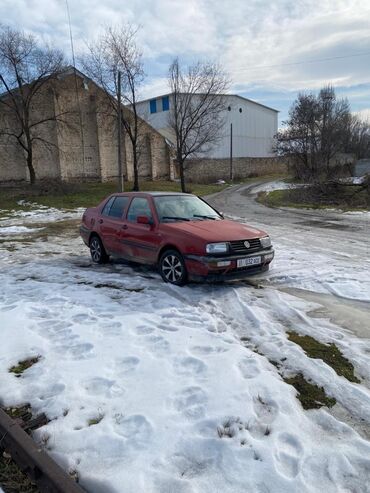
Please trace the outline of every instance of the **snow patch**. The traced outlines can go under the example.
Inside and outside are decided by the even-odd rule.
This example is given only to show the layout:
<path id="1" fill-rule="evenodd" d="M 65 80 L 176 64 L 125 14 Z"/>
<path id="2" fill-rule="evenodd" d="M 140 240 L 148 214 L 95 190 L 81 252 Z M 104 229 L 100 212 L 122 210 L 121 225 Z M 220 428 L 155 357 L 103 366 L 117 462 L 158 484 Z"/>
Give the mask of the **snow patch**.
<path id="1" fill-rule="evenodd" d="M 31 228 L 23 226 L 10 226 L 6 227 L 2 226 L 0 229 L 0 236 L 20 235 L 37 232 L 43 229 L 45 228 Z"/>
<path id="2" fill-rule="evenodd" d="M 365 423 L 370 423 L 370 392 L 366 386 L 348 382 L 321 361 L 308 358 L 300 347 L 287 340 L 286 330 L 292 329 L 338 345 L 364 379 L 369 378 L 370 358 L 365 340 L 361 342 L 324 318 L 310 318 L 309 313 L 315 305 L 274 289 L 285 277 L 288 285 L 308 286 L 326 291 L 325 283 L 331 282 L 337 290 L 344 278 L 354 289 L 367 279 L 358 264 L 340 256 L 325 254 L 314 241 L 314 234 L 289 239 L 276 234 L 277 257 L 268 279 L 273 289 L 255 289 L 241 284 L 220 286 L 192 285 L 182 288 L 166 285 L 155 272 L 118 263 L 93 265 L 80 238 L 50 238 L 47 243 L 38 241 L 10 252 L 0 260 L 0 373 L 0 397 L 3 404 L 11 406 L 29 401 L 35 412 L 45 412 L 52 421 L 33 434 L 36 440 L 43 444 L 47 435 L 46 449 L 65 469 L 78 471 L 82 486 L 93 492 L 105 491 L 121 493 L 163 491 L 214 493 L 268 492 L 303 493 L 350 491 L 365 491 L 370 481 L 370 445 L 349 426 L 333 417 L 324 409 L 304 413 L 293 387 L 284 383 L 278 371 L 264 355 L 283 364 L 286 372 L 300 371 L 319 385 Z M 38 354 L 41 360 L 17 378 L 7 370 L 19 361 Z M 54 254 L 44 258 L 46 248 Z"/>

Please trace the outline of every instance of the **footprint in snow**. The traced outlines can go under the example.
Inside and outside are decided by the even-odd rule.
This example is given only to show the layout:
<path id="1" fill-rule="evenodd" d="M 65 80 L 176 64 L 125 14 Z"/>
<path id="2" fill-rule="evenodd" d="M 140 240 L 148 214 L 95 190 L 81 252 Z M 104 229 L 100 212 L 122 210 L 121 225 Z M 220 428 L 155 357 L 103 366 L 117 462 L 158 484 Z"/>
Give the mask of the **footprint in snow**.
<path id="1" fill-rule="evenodd" d="M 127 356 L 129 357 L 118 358 L 115 363 L 116 367 L 120 374 L 124 373 L 125 374 L 130 373 L 136 369 L 140 362 L 140 359 L 134 356 Z"/>
<path id="2" fill-rule="evenodd" d="M 42 394 L 40 397 L 41 400 L 46 400 L 54 397 L 60 394 L 65 390 L 66 386 L 63 384 L 56 383 L 51 386 L 44 392 Z"/>
<path id="3" fill-rule="evenodd" d="M 193 354 L 201 356 L 209 356 L 219 354 L 228 351 L 229 349 L 221 347 L 222 346 L 193 346 L 190 350 Z"/>
<path id="4" fill-rule="evenodd" d="M 29 315 L 28 313 L 28 318 L 35 320 L 44 319 L 49 318 L 52 314 L 52 312 L 50 310 L 42 308 L 31 308 Z"/>
<path id="5" fill-rule="evenodd" d="M 243 378 L 248 379 L 254 378 L 258 376 L 260 373 L 259 365 L 255 358 L 252 355 L 251 357 L 242 359 L 238 364 L 238 368 Z"/>
<path id="6" fill-rule="evenodd" d="M 140 336 L 150 334 L 154 332 L 154 328 L 146 325 L 139 325 L 141 326 L 134 327 L 132 330 L 133 333 Z"/>
<path id="7" fill-rule="evenodd" d="M 174 368 L 177 373 L 181 375 L 190 375 L 199 376 L 205 373 L 206 369 L 207 369 L 207 365 L 200 360 L 196 358 L 192 357 L 186 357 L 178 359 L 174 363 Z"/>
<path id="8" fill-rule="evenodd" d="M 276 450 L 274 454 L 274 457 L 276 468 L 281 474 L 289 478 L 294 478 L 300 472 L 300 463 L 303 452 L 303 448 L 298 438 L 291 434 L 284 432 L 279 435 L 276 446 Z"/>
<path id="9" fill-rule="evenodd" d="M 145 337 L 144 341 L 147 347 L 148 351 L 149 351 L 155 356 L 162 357 L 168 355 L 169 348 L 170 346 L 168 342 L 162 336 L 158 336 L 149 334 L 149 335 Z M 140 341 L 140 346 L 142 346 L 142 344 Z"/>
<path id="10" fill-rule="evenodd" d="M 98 320 L 96 319 L 98 318 L 90 316 L 84 313 L 80 313 L 73 316 L 71 320 L 75 323 L 82 323 L 89 324 L 94 323 Z"/>
<path id="11" fill-rule="evenodd" d="M 100 321 L 97 326 L 101 333 L 105 336 L 116 336 L 121 334 L 122 332 L 122 326 L 121 322 L 115 321 Z"/>
<path id="12" fill-rule="evenodd" d="M 142 415 L 132 415 L 127 417 L 117 418 L 116 421 L 115 428 L 117 433 L 128 440 L 132 446 L 144 446 L 150 439 L 153 432 L 152 426 L 146 418 Z"/>
<path id="13" fill-rule="evenodd" d="M 208 401 L 206 394 L 201 387 L 196 386 L 192 386 L 184 389 L 176 394 L 173 401 L 173 405 L 176 410 L 180 412 L 184 415 L 190 418 L 200 418 L 204 417 L 205 413 L 205 405 Z"/>
<path id="14" fill-rule="evenodd" d="M 159 324 L 158 327 L 159 329 L 170 332 L 175 332 L 179 330 L 180 329 L 176 326 L 168 324 Z"/>
<path id="15" fill-rule="evenodd" d="M 112 380 L 101 377 L 95 377 L 82 382 L 82 386 L 85 390 L 87 394 L 94 396 L 115 397 L 122 396 L 126 391 L 116 383 L 115 380 Z"/>
<path id="16" fill-rule="evenodd" d="M 12 310 L 16 308 L 17 306 L 16 304 L 13 304 L 9 305 L 1 307 L 0 311 L 3 312 L 11 311 Z"/>
<path id="17" fill-rule="evenodd" d="M 60 345 L 60 349 L 64 354 L 65 357 L 69 357 L 74 360 L 85 359 L 92 357 L 92 351 L 94 347 L 93 344 L 87 343 L 79 343 L 81 344 L 69 345 Z"/>
<path id="18" fill-rule="evenodd" d="M 53 332 L 60 332 L 67 328 L 72 326 L 72 323 L 62 320 L 54 319 L 50 319 L 37 323 L 40 327 L 48 329 Z"/>
<path id="19" fill-rule="evenodd" d="M 257 418 L 265 425 L 269 425 L 275 420 L 279 410 L 277 403 L 273 400 L 265 399 L 259 396 L 253 399 L 253 407 Z"/>

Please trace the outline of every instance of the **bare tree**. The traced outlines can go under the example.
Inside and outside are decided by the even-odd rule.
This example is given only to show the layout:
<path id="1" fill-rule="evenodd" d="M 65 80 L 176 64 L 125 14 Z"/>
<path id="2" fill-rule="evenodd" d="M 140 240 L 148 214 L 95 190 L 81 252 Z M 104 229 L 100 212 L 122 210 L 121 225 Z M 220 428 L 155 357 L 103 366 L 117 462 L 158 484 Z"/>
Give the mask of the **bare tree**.
<path id="1" fill-rule="evenodd" d="M 57 121 L 62 118 L 63 114 L 56 114 L 52 112 L 47 116 L 38 116 L 38 112 L 34 108 L 36 100 L 42 92 L 64 69 L 64 58 L 61 51 L 45 46 L 41 46 L 35 37 L 9 27 L 0 26 L 0 89 L 3 93 L 0 97 L 0 110 L 3 115 L 3 123 L 0 129 L 0 134 L 10 139 L 15 140 L 25 153 L 31 184 L 35 184 L 36 176 L 34 164 L 34 146 L 36 142 L 48 147 L 54 144 L 44 137 L 40 127 L 52 121 Z"/>
<path id="2" fill-rule="evenodd" d="M 140 140 L 141 134 L 140 129 L 141 121 L 137 113 L 138 89 L 144 78 L 142 55 L 136 44 L 137 29 L 128 24 L 117 28 L 108 27 L 102 35 L 93 43 L 88 45 L 89 53 L 83 57 L 81 61 L 85 73 L 99 85 L 108 96 L 107 100 L 111 110 L 116 118 L 120 112 L 123 127 L 129 138 L 132 146 L 134 178 L 133 190 L 139 190 L 139 168 Z M 118 71 L 122 76 L 122 102 L 130 108 L 118 108 Z"/>
<path id="3" fill-rule="evenodd" d="M 171 95 L 169 118 L 169 124 L 174 134 L 176 142 L 176 160 L 179 167 L 182 191 L 186 192 L 185 179 L 185 162 L 190 157 L 198 157 L 207 153 L 221 137 L 221 131 L 223 124 L 223 112 L 225 108 L 225 100 L 223 96 L 229 85 L 228 79 L 220 67 L 213 63 L 196 63 L 188 68 L 186 72 L 181 69 L 178 57 L 170 64 L 169 73 L 169 83 Z"/>
<path id="4" fill-rule="evenodd" d="M 345 143 L 345 152 L 351 153 L 355 154 L 358 159 L 369 158 L 370 156 L 370 122 L 367 120 L 363 120 L 356 115 L 351 115 L 350 123 L 349 125 Z"/>
<path id="5" fill-rule="evenodd" d="M 348 152 L 353 132 L 353 119 L 348 101 L 344 99 L 337 99 L 333 88 L 329 86 L 323 88 L 317 96 L 313 94 L 299 94 L 297 99 L 293 104 L 289 113 L 289 119 L 283 124 L 285 128 L 277 133 L 277 140 L 276 149 L 280 155 L 285 155 L 290 157 L 296 176 L 301 179 L 313 181 L 326 180 L 339 170 L 340 164 L 335 166 L 338 156 L 342 153 Z"/>

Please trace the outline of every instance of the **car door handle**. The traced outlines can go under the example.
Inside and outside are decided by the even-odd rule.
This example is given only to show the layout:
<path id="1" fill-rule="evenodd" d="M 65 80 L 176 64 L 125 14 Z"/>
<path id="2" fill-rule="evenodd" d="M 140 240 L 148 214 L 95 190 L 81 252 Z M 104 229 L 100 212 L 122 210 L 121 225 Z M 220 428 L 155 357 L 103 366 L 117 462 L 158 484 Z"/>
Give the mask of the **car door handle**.
<path id="1" fill-rule="evenodd" d="M 98 223 L 99 222 L 101 225 L 103 223 L 103 219 L 99 219 Z"/>
<path id="2" fill-rule="evenodd" d="M 121 229 L 125 229 L 124 230 L 128 229 L 128 227 L 126 224 L 122 226 Z"/>

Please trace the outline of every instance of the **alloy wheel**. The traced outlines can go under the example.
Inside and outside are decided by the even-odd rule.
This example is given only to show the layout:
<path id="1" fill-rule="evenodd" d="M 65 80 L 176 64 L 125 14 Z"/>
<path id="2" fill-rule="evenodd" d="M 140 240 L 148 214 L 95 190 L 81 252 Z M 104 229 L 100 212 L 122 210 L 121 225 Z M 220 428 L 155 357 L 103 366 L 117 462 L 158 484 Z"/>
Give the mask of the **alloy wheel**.
<path id="1" fill-rule="evenodd" d="M 93 238 L 90 244 L 90 248 L 92 260 L 97 263 L 100 262 L 100 261 L 102 257 L 102 249 L 99 241 L 98 238 Z"/>
<path id="2" fill-rule="evenodd" d="M 183 259 L 180 253 L 175 250 L 169 250 L 163 254 L 160 260 L 160 272 L 163 279 L 166 282 L 180 286 L 185 284 L 187 280 L 187 272 L 185 264 Z"/>

